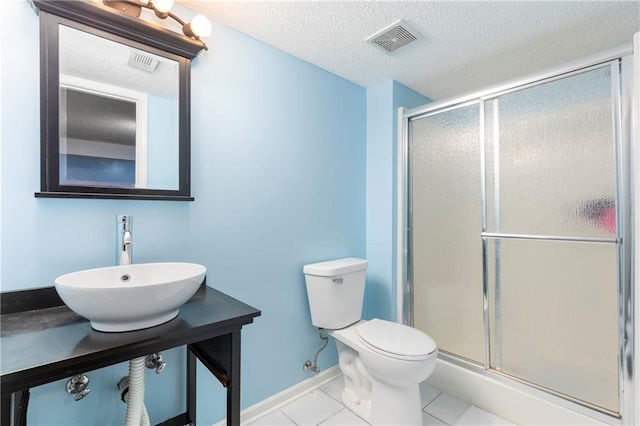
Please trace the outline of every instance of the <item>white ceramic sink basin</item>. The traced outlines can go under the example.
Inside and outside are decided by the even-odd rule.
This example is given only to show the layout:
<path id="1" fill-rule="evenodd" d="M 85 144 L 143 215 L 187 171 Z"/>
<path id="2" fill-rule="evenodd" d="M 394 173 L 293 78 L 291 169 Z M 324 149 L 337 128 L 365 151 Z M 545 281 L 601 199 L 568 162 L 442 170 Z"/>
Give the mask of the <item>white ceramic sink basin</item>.
<path id="1" fill-rule="evenodd" d="M 194 295 L 206 275 L 206 268 L 202 265 L 190 263 L 149 263 L 116 266 L 85 270 L 63 275 L 55 279 L 55 287 L 61 298 L 70 309 L 89 320 L 93 328 L 100 331 L 113 332 L 131 331 L 158 325 L 177 317 L 180 307 Z"/>

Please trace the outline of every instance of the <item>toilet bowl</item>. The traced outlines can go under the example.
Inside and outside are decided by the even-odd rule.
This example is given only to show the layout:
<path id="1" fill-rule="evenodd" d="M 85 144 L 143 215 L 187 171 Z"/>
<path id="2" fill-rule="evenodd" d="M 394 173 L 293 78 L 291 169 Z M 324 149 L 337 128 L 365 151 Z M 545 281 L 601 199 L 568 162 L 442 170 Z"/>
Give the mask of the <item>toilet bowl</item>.
<path id="1" fill-rule="evenodd" d="M 339 365 L 344 377 L 345 387 L 342 393 L 343 404 L 373 425 L 422 425 L 422 414 L 420 384 L 433 372 L 437 355 L 437 345 L 427 334 L 408 326 L 379 319 L 361 320 L 367 260 L 352 258 L 332 261 L 306 265 L 304 270 L 313 325 L 327 329 L 329 335 L 335 339 L 339 357 Z"/>
<path id="2" fill-rule="evenodd" d="M 423 333 L 410 327 L 378 319 L 363 321 L 339 330 L 331 330 L 327 333 L 336 340 L 340 367 L 345 377 L 345 388 L 342 393 L 343 404 L 373 425 L 422 425 L 422 410 L 419 384 L 427 379 L 434 369 L 437 356 L 437 349 L 433 340 Z M 401 341 L 409 335 L 409 340 Z"/>

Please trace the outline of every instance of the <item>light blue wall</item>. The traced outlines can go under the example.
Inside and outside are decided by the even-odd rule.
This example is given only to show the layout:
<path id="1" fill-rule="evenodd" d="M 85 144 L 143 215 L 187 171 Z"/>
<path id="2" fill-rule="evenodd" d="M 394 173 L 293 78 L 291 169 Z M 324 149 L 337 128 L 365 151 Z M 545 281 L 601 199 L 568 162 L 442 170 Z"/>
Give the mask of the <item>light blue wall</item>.
<path id="1" fill-rule="evenodd" d="M 391 320 L 396 320 L 396 261 L 395 242 L 397 237 L 396 226 L 396 192 L 397 184 L 396 175 L 397 153 L 397 111 L 399 107 L 413 108 L 432 101 L 395 81 L 390 80 L 367 90 L 367 196 L 366 201 L 367 229 L 366 233 L 369 267 L 367 275 L 366 300 L 366 308 L 365 315 L 369 318 L 375 317 Z"/>
<path id="2" fill-rule="evenodd" d="M 348 256 L 365 256 L 365 207 L 366 95 L 364 89 L 243 35 L 215 25 L 209 44 L 210 52 L 198 58 L 192 68 L 192 109 L 193 113 L 192 138 L 198 141 L 192 151 L 193 193 L 197 199 L 191 222 L 193 259 L 209 266 L 208 284 L 262 310 L 263 315 L 243 331 L 243 406 L 251 405 L 310 376 L 302 372 L 303 362 L 312 357 L 321 342 L 311 324 L 302 267 L 307 263 Z M 326 369 L 337 362 L 336 350 L 330 347 L 320 355 L 320 366 Z M 198 416 L 206 422 L 217 419 L 206 410 Z"/>
<path id="3" fill-rule="evenodd" d="M 192 72 L 192 175 L 194 203 L 103 200 L 35 199 L 33 193 L 39 190 L 39 61 L 38 20 L 25 1 L 11 1 L 3 3 L 2 25 L 2 101 L 1 291 L 51 286 L 54 278 L 64 272 L 114 264 L 115 216 L 122 213 L 134 214 L 134 261 L 196 261 L 208 266 L 208 284 L 261 309 L 264 314 L 243 331 L 242 403 L 245 408 L 308 377 L 301 369 L 304 361 L 312 357 L 320 341 L 310 322 L 302 267 L 305 263 L 346 256 L 365 256 L 366 100 L 366 90 L 234 31 L 215 25 L 209 43 L 210 49 L 194 61 Z M 64 380 L 34 389 L 29 409 L 30 425 L 97 425 L 122 423 L 125 407 L 117 398 L 116 381 L 126 373 L 126 363 L 91 373 L 91 395 L 76 404 L 64 391 Z M 169 351 L 169 367 L 159 376 L 149 374 L 146 400 L 153 424 L 184 411 L 184 350 Z M 210 424 L 223 416 L 224 402 L 218 384 L 205 372 L 199 376 L 199 424 Z M 319 357 L 322 369 L 336 364 L 335 349 L 329 348 Z"/>

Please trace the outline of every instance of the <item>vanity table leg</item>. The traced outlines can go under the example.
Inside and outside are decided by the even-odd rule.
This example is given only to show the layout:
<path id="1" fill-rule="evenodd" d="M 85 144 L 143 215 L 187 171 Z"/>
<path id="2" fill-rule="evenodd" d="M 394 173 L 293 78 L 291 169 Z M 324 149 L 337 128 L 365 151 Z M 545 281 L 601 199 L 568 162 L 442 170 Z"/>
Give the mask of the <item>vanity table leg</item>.
<path id="1" fill-rule="evenodd" d="M 12 393 L 4 393 L 1 397 L 1 403 L 0 422 L 1 426 L 26 426 L 27 422 L 26 418 L 28 403 L 30 395 L 29 389 L 24 390 Z"/>
<path id="2" fill-rule="evenodd" d="M 230 352 L 231 356 L 230 365 L 230 383 L 227 389 L 227 426 L 236 426 L 240 425 L 240 354 L 241 334 L 240 329 L 231 333 L 231 343 Z"/>
<path id="3" fill-rule="evenodd" d="M 12 394 L 8 393 L 3 393 L 1 397 L 0 420 L 0 426 L 10 426 L 11 422 L 12 402 Z"/>
<path id="4" fill-rule="evenodd" d="M 195 354 L 187 348 L 187 394 L 186 398 L 187 404 L 187 417 L 190 424 L 196 425 L 196 401 L 197 397 L 196 386 L 197 382 L 196 381 L 197 359 Z"/>
<path id="5" fill-rule="evenodd" d="M 190 417 L 195 418 L 195 400 L 196 396 L 195 385 L 195 358 L 199 359 L 203 364 L 220 382 L 227 390 L 227 426 L 240 426 L 240 391 L 241 379 L 240 375 L 241 333 L 240 329 L 216 337 L 211 339 L 188 345 L 188 367 L 187 392 L 191 391 L 193 399 L 187 399 L 188 410 L 193 411 L 188 413 Z M 193 361 L 193 366 L 189 371 L 189 366 Z"/>

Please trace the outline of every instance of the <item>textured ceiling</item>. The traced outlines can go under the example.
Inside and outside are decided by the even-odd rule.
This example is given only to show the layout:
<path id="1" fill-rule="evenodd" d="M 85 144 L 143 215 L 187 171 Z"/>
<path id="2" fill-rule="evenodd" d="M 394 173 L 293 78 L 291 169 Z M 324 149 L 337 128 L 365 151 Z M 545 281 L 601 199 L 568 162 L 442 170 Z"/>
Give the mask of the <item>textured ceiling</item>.
<path id="1" fill-rule="evenodd" d="M 609 1 L 509 1 L 492 2 L 468 1 L 233 1 L 177 0 L 181 6 L 206 15 L 212 20 L 239 31 L 365 87 L 371 87 L 392 78 L 434 100 L 443 99 L 535 73 L 595 53 L 631 42 L 633 33 L 640 30 L 640 1 L 627 2 Z M 420 33 L 421 39 L 388 55 L 363 40 L 399 19 L 403 19 Z"/>

